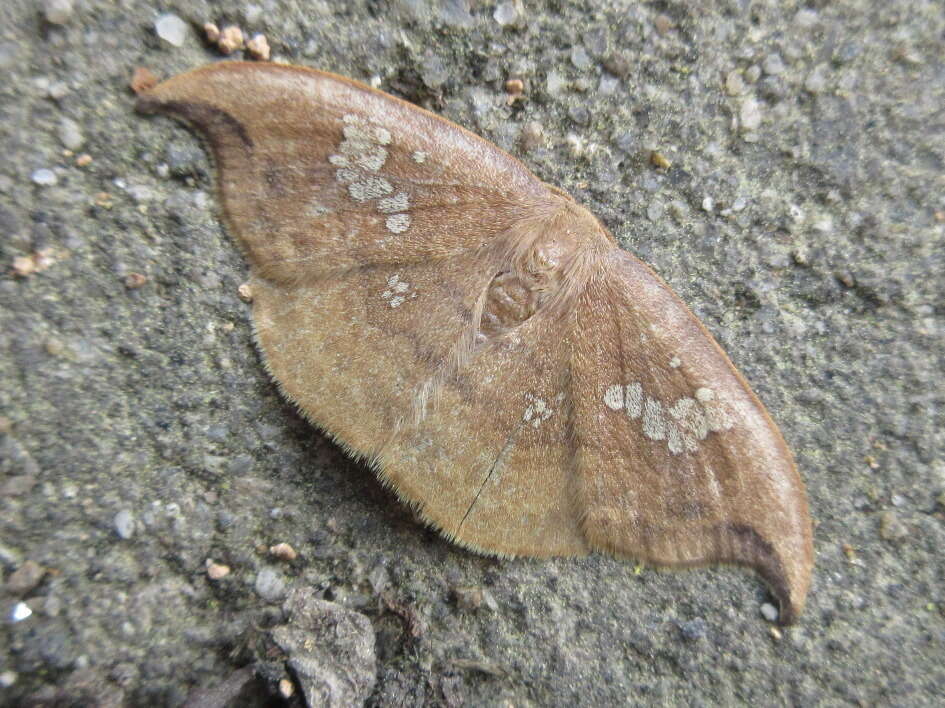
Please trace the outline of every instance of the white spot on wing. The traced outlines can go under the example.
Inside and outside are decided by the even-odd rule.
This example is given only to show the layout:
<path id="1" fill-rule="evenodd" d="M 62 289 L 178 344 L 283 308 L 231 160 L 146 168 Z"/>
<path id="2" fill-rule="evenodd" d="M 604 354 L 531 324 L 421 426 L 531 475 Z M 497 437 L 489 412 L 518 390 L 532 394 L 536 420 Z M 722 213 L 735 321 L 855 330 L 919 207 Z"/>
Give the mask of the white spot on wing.
<path id="1" fill-rule="evenodd" d="M 665 440 L 671 454 L 697 451 L 699 442 L 706 439 L 710 432 L 721 432 L 733 428 L 734 422 L 731 411 L 718 400 L 714 391 L 704 387 L 697 389 L 693 397 L 682 397 L 670 404 L 644 394 L 642 386 L 638 381 L 625 386 L 613 385 L 604 390 L 603 403 L 612 411 L 625 410 L 631 420 L 642 419 L 642 432 L 649 439 L 655 441 Z"/>
<path id="2" fill-rule="evenodd" d="M 386 221 L 386 226 L 388 230 L 396 234 L 406 231 L 410 225 L 410 218 L 408 214 L 402 213 L 390 215 Z"/>
<path id="3" fill-rule="evenodd" d="M 382 197 L 394 190 L 390 183 L 385 178 L 372 176 L 348 185 L 348 191 L 352 198 L 358 201 L 366 201 Z"/>
<path id="4" fill-rule="evenodd" d="M 528 404 L 523 414 L 523 422 L 537 429 L 543 422 L 551 417 L 554 412 L 544 399 L 529 393 L 525 393 L 525 399 Z"/>
<path id="5" fill-rule="evenodd" d="M 409 199 L 406 192 L 398 192 L 397 194 L 380 200 L 377 207 L 380 212 L 384 213 L 405 212 L 409 206 Z"/>
<path id="6" fill-rule="evenodd" d="M 428 156 L 427 152 L 421 151 L 415 151 L 412 156 L 412 159 L 418 164 L 423 164 L 426 160 Z"/>
<path id="7" fill-rule="evenodd" d="M 604 403 L 612 410 L 618 411 L 622 409 L 624 405 L 624 398 L 623 387 L 619 385 L 610 386 L 605 392 L 603 399 Z"/>
<path id="8" fill-rule="evenodd" d="M 416 291 L 411 291 L 411 287 L 409 283 L 403 280 L 397 273 L 388 278 L 387 283 L 387 288 L 381 294 L 381 298 L 387 302 L 391 308 L 395 309 L 408 300 L 416 297 Z"/>
<path id="9" fill-rule="evenodd" d="M 384 220 L 387 230 L 395 234 L 403 233 L 411 226 L 411 217 L 407 212 L 410 206 L 408 193 L 402 190 L 393 196 L 388 196 L 395 190 L 389 179 L 380 174 L 389 157 L 388 147 L 393 140 L 389 130 L 354 114 L 345 114 L 343 118 L 342 133 L 344 137 L 338 148 L 338 153 L 328 156 L 328 162 L 338 168 L 336 175 L 337 181 L 347 186 L 348 192 L 352 199 L 359 202 L 377 201 L 376 207 L 379 213 L 391 215 Z M 421 163 L 426 159 L 426 154 L 418 151 L 411 155 L 416 162 Z"/>

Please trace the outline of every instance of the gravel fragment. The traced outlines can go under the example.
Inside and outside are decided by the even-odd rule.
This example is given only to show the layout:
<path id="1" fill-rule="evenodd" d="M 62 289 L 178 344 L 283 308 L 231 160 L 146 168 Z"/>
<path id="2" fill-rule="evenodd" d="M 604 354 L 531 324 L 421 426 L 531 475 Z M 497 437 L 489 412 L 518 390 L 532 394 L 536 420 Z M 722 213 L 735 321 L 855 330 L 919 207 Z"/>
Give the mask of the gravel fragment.
<path id="1" fill-rule="evenodd" d="M 177 15 L 170 13 L 165 13 L 158 17 L 154 25 L 155 31 L 158 37 L 169 44 L 175 47 L 181 47 L 185 42 L 189 29 L 188 24 Z"/>
<path id="2" fill-rule="evenodd" d="M 128 540 L 134 535 L 135 527 L 135 520 L 131 511 L 127 509 L 121 509 L 115 516 L 113 520 L 113 525 L 118 536 L 123 539 Z"/>
<path id="3" fill-rule="evenodd" d="M 900 541 L 909 536 L 909 530 L 896 513 L 892 511 L 884 511 L 880 518 L 880 527 L 879 532 L 881 537 L 885 540 L 895 542 Z"/>
<path id="4" fill-rule="evenodd" d="M 765 57 L 762 64 L 762 68 L 765 74 L 772 76 L 777 76 L 783 74 L 786 68 L 780 54 L 776 53 L 771 53 Z"/>
<path id="5" fill-rule="evenodd" d="M 731 71 L 726 75 L 725 86 L 726 92 L 731 96 L 738 96 L 744 93 L 746 89 L 746 86 L 740 71 Z"/>
<path id="6" fill-rule="evenodd" d="M 58 178 L 56 174 L 53 170 L 46 168 L 41 168 L 34 171 L 31 176 L 32 181 L 37 185 L 42 186 L 53 186 L 57 184 Z"/>
<path id="7" fill-rule="evenodd" d="M 60 25 L 64 24 L 71 18 L 74 8 L 73 0 L 44 0 L 43 5 L 43 11 L 46 21 L 51 24 Z"/>
<path id="8" fill-rule="evenodd" d="M 746 98 L 740 106 L 739 115 L 740 126 L 743 131 L 749 131 L 756 130 L 761 124 L 762 118 L 761 105 L 755 98 Z"/>
<path id="9" fill-rule="evenodd" d="M 58 131 L 58 136 L 63 146 L 70 150 L 76 151 L 84 144 L 85 140 L 80 128 L 78 124 L 73 120 L 65 117 L 60 123 Z"/>
<path id="10" fill-rule="evenodd" d="M 5 585 L 5 590 L 9 593 L 16 596 L 21 596 L 30 592 L 38 586 L 46 572 L 44 568 L 33 560 L 27 560 L 15 571 L 8 578 Z"/>
<path id="11" fill-rule="evenodd" d="M 592 65 L 593 61 L 583 46 L 577 45 L 572 48 L 570 58 L 572 65 L 579 70 L 586 70 Z"/>
<path id="12" fill-rule="evenodd" d="M 367 617 L 337 604 L 316 598 L 311 589 L 301 588 L 293 591 L 283 606 L 290 622 L 271 631 L 273 639 L 288 656 L 288 664 L 294 672 L 304 694 L 307 705 L 337 708 L 362 704 L 371 694 L 376 678 L 375 641 L 374 629 Z"/>
<path id="13" fill-rule="evenodd" d="M 444 61 L 437 54 L 430 53 L 424 57 L 421 67 L 421 77 L 425 85 L 432 89 L 436 89 L 442 86 L 449 79 L 450 73 Z"/>
<path id="14" fill-rule="evenodd" d="M 257 33 L 250 38 L 246 43 L 247 52 L 255 59 L 262 61 L 269 61 L 271 54 L 271 50 L 266 37 L 264 34 Z"/>
<path id="15" fill-rule="evenodd" d="M 219 580 L 229 575 L 231 571 L 230 567 L 226 565 L 217 563 L 209 558 L 206 562 L 206 569 L 208 577 L 212 580 Z"/>
<path id="16" fill-rule="evenodd" d="M 286 590 L 286 583 L 284 577 L 275 569 L 268 567 L 264 567 L 257 574 L 255 582 L 255 591 L 260 597 L 268 602 L 277 602 L 284 598 Z"/>
<path id="17" fill-rule="evenodd" d="M 25 602 L 17 602 L 14 606 L 10 614 L 11 621 L 15 623 L 28 619 L 34 613 Z"/>
<path id="18" fill-rule="evenodd" d="M 501 2 L 497 5 L 492 17 L 500 26 L 505 28 L 522 27 L 525 23 L 525 9 L 522 0 L 516 0 L 508 2 Z"/>
<path id="19" fill-rule="evenodd" d="M 290 544 L 284 542 L 271 546 L 269 549 L 270 554 L 279 560 L 288 561 L 292 561 L 296 559 L 298 554 Z"/>
<path id="20" fill-rule="evenodd" d="M 809 92 L 815 94 L 820 93 L 826 88 L 826 78 L 827 66 L 824 64 L 820 64 L 811 71 L 804 83 L 804 88 Z"/>
<path id="21" fill-rule="evenodd" d="M 772 623 L 777 622 L 779 615 L 779 609 L 770 603 L 763 603 L 760 608 L 761 614 L 765 620 Z"/>

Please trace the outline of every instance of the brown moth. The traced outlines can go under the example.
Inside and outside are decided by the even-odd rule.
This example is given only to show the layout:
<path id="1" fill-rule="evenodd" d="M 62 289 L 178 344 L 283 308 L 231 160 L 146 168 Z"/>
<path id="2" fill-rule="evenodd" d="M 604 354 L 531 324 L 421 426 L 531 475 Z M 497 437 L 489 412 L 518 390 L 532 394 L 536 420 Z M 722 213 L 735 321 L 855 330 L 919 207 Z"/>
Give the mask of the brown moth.
<path id="1" fill-rule="evenodd" d="M 596 218 L 563 191 L 540 181 L 517 160 L 455 124 L 399 99 L 336 75 L 285 65 L 224 62 L 179 75 L 143 92 L 136 107 L 144 113 L 166 113 L 187 123 L 207 140 L 218 170 L 216 184 L 226 226 L 249 260 L 256 340 L 280 389 L 311 421 L 377 470 L 380 478 L 445 536 L 466 548 L 500 556 L 575 556 L 601 550 L 670 568 L 729 562 L 755 568 L 781 602 L 781 622 L 792 623 L 803 608 L 812 570 L 812 533 L 804 486 L 776 425 L 728 358 L 678 297 L 643 263 L 622 249 Z"/>

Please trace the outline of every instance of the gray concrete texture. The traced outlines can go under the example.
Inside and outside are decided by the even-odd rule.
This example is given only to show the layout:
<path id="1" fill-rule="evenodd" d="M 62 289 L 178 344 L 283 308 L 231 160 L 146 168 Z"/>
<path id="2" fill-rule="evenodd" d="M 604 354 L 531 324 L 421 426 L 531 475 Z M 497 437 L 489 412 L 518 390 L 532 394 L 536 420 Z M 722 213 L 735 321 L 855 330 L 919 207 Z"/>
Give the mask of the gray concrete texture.
<path id="1" fill-rule="evenodd" d="M 945 392 L 945 10 L 940 0 L 814 2 L 500 2 L 385 0 L 343 2 L 4 1 L 0 5 L 0 559 L 4 575 L 0 632 L 0 703 L 36 705 L 262 705 L 266 700 L 302 704 L 306 684 L 370 705 L 930 705 L 941 699 L 945 676 Z M 574 560 L 494 560 L 462 551 L 423 527 L 362 467 L 307 425 L 278 394 L 252 344 L 248 307 L 236 292 L 247 270 L 217 219 L 208 162 L 196 139 L 171 121 L 136 116 L 128 81 L 136 65 L 165 77 L 222 58 L 200 35 L 206 20 L 266 34 L 275 59 L 336 71 L 435 110 L 519 156 L 543 179 L 569 190 L 685 299 L 732 356 L 779 423 L 806 479 L 815 525 L 816 567 L 807 609 L 796 626 L 779 631 L 761 613 L 772 600 L 755 576 L 727 568 L 666 574 L 603 556 Z M 344 650 L 292 656 L 303 628 L 335 627 Z M 173 12 L 187 24 L 164 22 L 169 42 L 154 32 L 160 14 Z M 522 79 L 524 97 L 509 105 L 503 83 Z M 650 164 L 653 150 L 672 162 L 668 170 Z M 291 609 L 286 599 L 304 590 L 309 599 Z M 318 667 L 349 656 L 359 665 Z M 306 606 L 320 613 L 293 625 Z"/>

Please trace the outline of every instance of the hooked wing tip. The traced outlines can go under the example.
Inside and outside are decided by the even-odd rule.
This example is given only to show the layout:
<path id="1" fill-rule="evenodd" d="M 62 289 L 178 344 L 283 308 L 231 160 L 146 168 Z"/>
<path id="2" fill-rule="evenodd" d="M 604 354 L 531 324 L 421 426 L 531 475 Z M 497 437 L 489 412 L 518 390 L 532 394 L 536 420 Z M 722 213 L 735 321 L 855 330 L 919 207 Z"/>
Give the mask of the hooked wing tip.
<path id="1" fill-rule="evenodd" d="M 801 529 L 794 538 L 780 538 L 775 543 L 765 539 L 753 526 L 742 523 L 731 523 L 724 527 L 730 557 L 725 560 L 750 567 L 755 570 L 765 582 L 780 604 L 779 623 L 783 625 L 793 624 L 798 618 L 803 609 L 809 587 L 812 567 L 812 545 L 808 529 Z"/>

